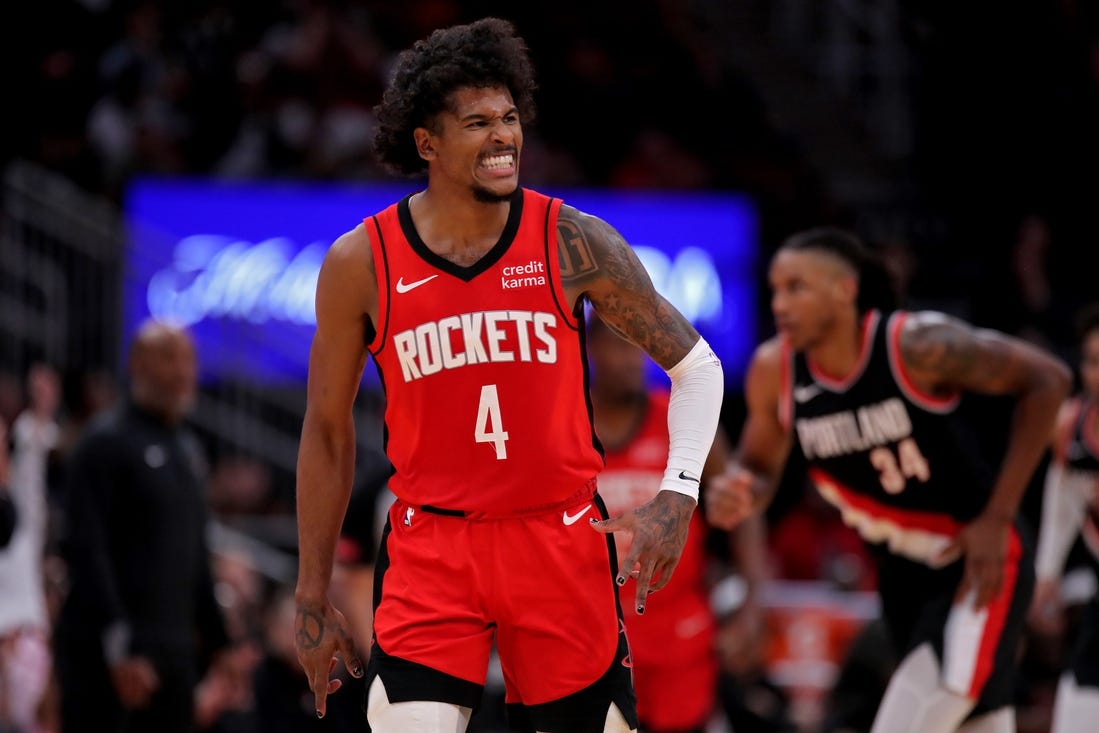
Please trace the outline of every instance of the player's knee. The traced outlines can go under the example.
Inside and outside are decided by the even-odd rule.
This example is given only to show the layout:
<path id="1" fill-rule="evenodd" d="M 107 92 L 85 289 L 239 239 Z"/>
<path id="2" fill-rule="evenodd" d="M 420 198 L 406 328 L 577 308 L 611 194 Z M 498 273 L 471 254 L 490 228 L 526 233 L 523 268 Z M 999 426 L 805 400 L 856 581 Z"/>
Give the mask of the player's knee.
<path id="1" fill-rule="evenodd" d="M 369 689 L 367 703 L 367 717 L 372 733 L 464 733 L 468 726 L 472 712 L 471 708 L 441 702 L 427 701 L 390 702 L 383 682 L 380 676 L 374 678 Z"/>
<path id="2" fill-rule="evenodd" d="M 635 733 L 636 729 L 631 728 L 622 712 L 615 703 L 611 703 L 608 712 L 604 728 L 604 733 Z"/>

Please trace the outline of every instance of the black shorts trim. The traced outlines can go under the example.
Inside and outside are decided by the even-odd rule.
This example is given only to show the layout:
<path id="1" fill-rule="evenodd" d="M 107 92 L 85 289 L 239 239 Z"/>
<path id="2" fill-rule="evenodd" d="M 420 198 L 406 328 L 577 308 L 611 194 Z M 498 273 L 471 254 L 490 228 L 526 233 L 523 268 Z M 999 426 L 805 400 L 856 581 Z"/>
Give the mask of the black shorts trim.
<path id="1" fill-rule="evenodd" d="M 392 703 L 419 701 L 439 702 L 477 709 L 481 703 L 484 687 L 479 684 L 461 679 L 421 664 L 386 654 L 375 641 L 371 648 L 371 655 L 366 676 L 368 691 L 375 678 L 380 677 L 384 683 L 388 699 Z"/>
<path id="2" fill-rule="evenodd" d="M 618 648 L 609 668 L 600 679 L 582 690 L 556 700 L 534 705 L 526 705 L 515 703 L 507 705 L 508 724 L 511 729 L 525 733 L 603 733 L 608 712 L 612 703 L 616 705 L 631 729 L 639 728 L 636 710 L 636 696 L 633 688 L 628 645 L 625 634 L 620 633 Z"/>

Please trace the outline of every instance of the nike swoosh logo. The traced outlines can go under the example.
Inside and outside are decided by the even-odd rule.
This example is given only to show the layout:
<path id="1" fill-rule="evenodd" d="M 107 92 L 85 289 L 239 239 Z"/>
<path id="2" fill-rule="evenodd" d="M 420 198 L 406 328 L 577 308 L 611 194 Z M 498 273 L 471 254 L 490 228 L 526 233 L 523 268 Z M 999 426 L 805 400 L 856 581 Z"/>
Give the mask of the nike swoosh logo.
<path id="1" fill-rule="evenodd" d="M 395 288 L 398 293 L 406 293 L 430 281 L 439 276 L 435 274 L 413 282 L 405 284 L 402 276 L 396 284 Z"/>
<path id="2" fill-rule="evenodd" d="M 563 516 L 562 520 L 565 526 L 570 526 L 576 522 L 585 514 L 589 511 L 592 505 L 588 504 L 579 512 L 573 515 L 569 515 L 567 511 L 563 512 Z"/>
<path id="3" fill-rule="evenodd" d="M 699 479 L 695 477 L 686 474 L 684 470 L 679 473 L 679 478 L 683 480 L 693 481 L 697 483 L 700 483 Z"/>
<path id="4" fill-rule="evenodd" d="M 822 391 L 820 387 L 814 384 L 802 387 L 798 387 L 793 390 L 793 394 L 794 400 L 798 403 L 804 403 L 809 401 L 816 397 Z"/>

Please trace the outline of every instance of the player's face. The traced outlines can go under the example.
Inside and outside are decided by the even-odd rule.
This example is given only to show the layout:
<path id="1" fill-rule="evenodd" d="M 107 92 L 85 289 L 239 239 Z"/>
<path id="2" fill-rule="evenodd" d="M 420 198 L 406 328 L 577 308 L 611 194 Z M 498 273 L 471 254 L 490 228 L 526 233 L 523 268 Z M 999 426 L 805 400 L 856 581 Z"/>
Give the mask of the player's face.
<path id="1" fill-rule="evenodd" d="M 195 398 L 197 388 L 195 351 L 189 336 L 181 332 L 169 332 L 152 339 L 147 347 L 135 357 L 132 366 L 133 389 L 143 404 L 173 421 L 181 420 L 189 410 Z"/>
<path id="2" fill-rule="evenodd" d="M 1084 338 L 1081 345 L 1081 357 L 1080 370 L 1083 389 L 1090 395 L 1094 397 L 1099 397 L 1099 329 L 1092 329 Z"/>
<path id="3" fill-rule="evenodd" d="M 518 187 L 518 168 L 523 136 L 519 113 L 508 90 L 503 87 L 482 88 L 464 87 L 451 94 L 451 108 L 438 116 L 437 134 L 429 135 L 436 165 L 432 169 L 433 175 L 442 175 L 459 185 L 468 185 L 477 201 L 489 203 L 507 200 Z"/>
<path id="4" fill-rule="evenodd" d="M 816 346 L 826 335 L 836 321 L 843 308 L 853 307 L 852 292 L 851 274 L 847 272 L 829 255 L 811 250 L 779 250 L 771 264 L 769 278 L 772 295 L 771 304 L 777 330 L 787 337 L 795 350 L 802 351 Z"/>

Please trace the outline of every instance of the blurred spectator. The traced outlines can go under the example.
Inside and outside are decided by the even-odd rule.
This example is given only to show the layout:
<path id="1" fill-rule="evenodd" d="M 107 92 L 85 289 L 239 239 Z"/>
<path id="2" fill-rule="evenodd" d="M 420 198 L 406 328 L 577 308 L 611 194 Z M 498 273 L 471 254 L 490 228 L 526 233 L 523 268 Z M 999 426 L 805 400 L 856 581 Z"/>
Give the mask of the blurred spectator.
<path id="1" fill-rule="evenodd" d="M 0 719 L 18 733 L 28 733 L 39 730 L 37 722 L 39 708 L 49 685 L 51 664 L 49 648 L 50 620 L 47 610 L 42 562 L 48 526 L 46 477 L 47 455 L 57 444 L 59 433 L 56 416 L 60 400 L 60 378 L 52 367 L 40 363 L 32 366 L 27 376 L 29 404 L 12 425 L 12 450 L 7 484 L 18 518 L 16 530 L 7 546 L 0 551 L 0 674 L 7 700 L 6 713 L 0 713 Z"/>
<path id="2" fill-rule="evenodd" d="M 94 420 L 73 453 L 68 474 L 64 553 L 72 582 L 56 627 L 56 658 L 60 688 L 63 733 L 86 731 L 91 720 L 98 731 L 185 733 L 193 730 L 193 691 L 209 658 L 227 648 L 228 639 L 220 609 L 215 600 L 207 545 L 203 482 L 206 470 L 199 446 L 183 423 L 196 393 L 195 349 L 186 330 L 151 320 L 140 327 L 129 355 L 130 395 L 119 408 Z"/>

